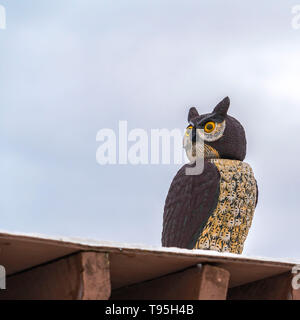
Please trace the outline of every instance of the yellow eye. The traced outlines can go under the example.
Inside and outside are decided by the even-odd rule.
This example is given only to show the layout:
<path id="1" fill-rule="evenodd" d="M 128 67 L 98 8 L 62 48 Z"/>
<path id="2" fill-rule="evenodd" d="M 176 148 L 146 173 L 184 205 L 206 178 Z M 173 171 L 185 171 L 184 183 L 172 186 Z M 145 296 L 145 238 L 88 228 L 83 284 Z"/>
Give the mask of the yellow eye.
<path id="1" fill-rule="evenodd" d="M 194 126 L 189 125 L 191 126 L 188 126 L 186 132 L 186 136 L 189 136 L 193 127 Z"/>
<path id="2" fill-rule="evenodd" d="M 205 132 L 207 133 L 211 133 L 215 128 L 215 123 L 211 121 L 210 121 L 206 123 L 204 129 Z"/>

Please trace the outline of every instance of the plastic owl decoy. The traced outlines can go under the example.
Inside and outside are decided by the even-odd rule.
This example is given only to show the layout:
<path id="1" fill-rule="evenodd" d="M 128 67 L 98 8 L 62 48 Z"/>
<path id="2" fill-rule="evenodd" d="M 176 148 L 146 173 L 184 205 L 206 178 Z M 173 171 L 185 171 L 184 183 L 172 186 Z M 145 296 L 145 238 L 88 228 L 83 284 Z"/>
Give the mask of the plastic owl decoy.
<path id="1" fill-rule="evenodd" d="M 239 121 L 227 114 L 230 103 L 229 97 L 225 97 L 214 109 L 212 113 L 200 115 L 194 107 L 189 110 L 187 130 L 183 141 L 183 145 L 190 163 L 183 166 L 177 173 L 172 182 L 165 202 L 163 222 L 162 245 L 166 247 L 175 247 L 193 249 L 202 249 L 213 250 L 221 252 L 242 253 L 244 244 L 252 222 L 253 216 L 257 202 L 258 194 L 257 184 L 250 165 L 243 161 L 246 154 L 246 141 L 245 132 Z M 199 148 L 202 149 L 202 156 L 204 163 L 202 174 L 186 175 L 186 169 L 195 167 Z"/>

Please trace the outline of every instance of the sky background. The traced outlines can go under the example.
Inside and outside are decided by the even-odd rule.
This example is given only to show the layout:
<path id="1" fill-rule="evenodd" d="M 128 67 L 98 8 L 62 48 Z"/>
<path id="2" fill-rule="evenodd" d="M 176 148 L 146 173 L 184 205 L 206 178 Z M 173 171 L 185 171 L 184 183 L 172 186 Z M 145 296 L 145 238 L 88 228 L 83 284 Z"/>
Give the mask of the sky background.
<path id="1" fill-rule="evenodd" d="M 185 128 L 189 107 L 195 105 L 200 113 L 208 113 L 226 95 L 232 100 L 229 114 L 237 118 L 246 130 L 248 145 L 246 161 L 252 166 L 259 186 L 259 201 L 243 254 L 256 256 L 300 258 L 300 223 L 299 206 L 300 176 L 299 172 L 300 88 L 300 30 L 293 29 L 291 8 L 298 3 L 294 1 L 200 1 L 154 0 L 150 1 L 50 0 L 0 0 L 0 4 L 6 8 L 7 29 L 0 32 L 0 229 L 4 230 L 88 238 L 160 246 L 164 202 L 171 182 L 180 165 L 122 165 L 100 166 L 96 161 L 96 151 L 100 144 L 96 140 L 96 133 L 103 128 L 118 130 L 118 120 L 128 120 L 128 129 Z"/>

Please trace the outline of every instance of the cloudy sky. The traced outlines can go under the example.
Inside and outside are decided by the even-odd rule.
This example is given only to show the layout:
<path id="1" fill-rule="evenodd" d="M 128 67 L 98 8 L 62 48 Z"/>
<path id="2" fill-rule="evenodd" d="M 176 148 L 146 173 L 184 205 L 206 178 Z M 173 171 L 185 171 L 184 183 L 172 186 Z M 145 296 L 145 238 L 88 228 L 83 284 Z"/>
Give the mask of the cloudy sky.
<path id="1" fill-rule="evenodd" d="M 97 132 L 103 128 L 111 128 L 118 132 L 118 120 L 128 120 L 128 129 L 185 128 L 188 109 L 195 104 L 202 113 L 210 112 L 217 102 L 228 95 L 231 99 L 230 114 L 239 119 L 245 128 L 248 142 L 247 162 L 251 164 L 258 182 L 260 196 L 253 223 L 245 245 L 244 254 L 256 256 L 300 258 L 300 215 L 298 202 L 300 189 L 299 159 L 300 103 L 300 31 L 292 28 L 292 8 L 298 1 L 201 1 L 153 0 L 149 1 L 67 0 L 0 0 L 0 4 L 6 8 L 7 30 L 0 30 L 0 159 L 0 229 L 4 230 L 80 237 L 160 246 L 163 208 L 169 186 L 180 165 L 121 165 L 101 166 L 96 162 Z"/>

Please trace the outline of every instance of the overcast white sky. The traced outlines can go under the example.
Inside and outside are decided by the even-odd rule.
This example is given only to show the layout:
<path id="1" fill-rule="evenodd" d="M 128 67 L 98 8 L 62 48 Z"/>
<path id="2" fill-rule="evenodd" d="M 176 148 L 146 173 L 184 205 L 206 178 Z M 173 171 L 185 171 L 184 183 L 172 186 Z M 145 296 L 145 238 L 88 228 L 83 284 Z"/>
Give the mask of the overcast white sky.
<path id="1" fill-rule="evenodd" d="M 96 151 L 99 145 L 95 140 L 98 130 L 105 128 L 117 129 L 119 120 L 128 120 L 129 129 L 185 128 L 188 109 L 195 104 L 201 113 L 210 112 L 217 102 L 228 95 L 231 99 L 230 114 L 238 119 L 245 127 L 248 143 L 247 161 L 253 167 L 259 188 L 259 201 L 252 227 L 245 245 L 244 254 L 260 256 L 300 258 L 299 245 L 300 223 L 299 206 L 300 176 L 299 172 L 300 88 L 300 30 L 293 30 L 291 9 L 298 1 L 198 1 L 154 0 L 150 1 L 50 0 L 0 0 L 7 13 L 7 30 L 0 30 L 0 143 L 0 229 L 11 231 L 32 232 L 154 245 L 160 245 L 164 201 L 170 184 L 179 167 L 178 165 L 100 166 L 96 161 Z"/>

